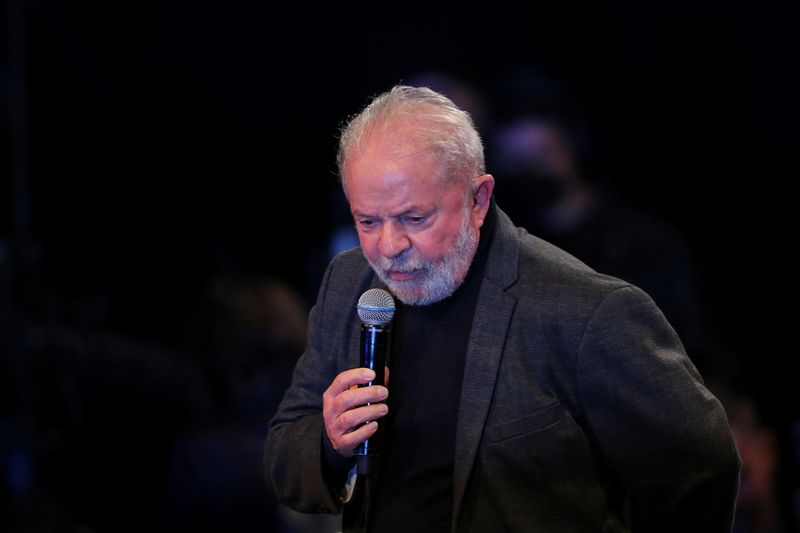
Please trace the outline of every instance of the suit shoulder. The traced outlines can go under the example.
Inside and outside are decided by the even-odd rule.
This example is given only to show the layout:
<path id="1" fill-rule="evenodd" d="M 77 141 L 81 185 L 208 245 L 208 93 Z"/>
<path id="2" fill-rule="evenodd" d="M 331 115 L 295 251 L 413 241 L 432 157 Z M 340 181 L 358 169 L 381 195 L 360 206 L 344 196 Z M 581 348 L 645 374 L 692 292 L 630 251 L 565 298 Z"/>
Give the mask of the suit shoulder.
<path id="1" fill-rule="evenodd" d="M 520 241 L 519 278 L 514 291 L 521 295 L 529 294 L 539 300 L 556 301 L 562 303 L 583 303 L 590 306 L 596 305 L 608 295 L 623 287 L 633 287 L 628 282 L 596 271 L 569 253 L 547 242 L 520 229 L 519 234 Z"/>
<path id="2" fill-rule="evenodd" d="M 623 280 L 597 272 L 570 254 L 522 230 L 520 236 L 519 275 L 516 283 L 507 290 L 516 301 L 516 313 L 527 326 L 524 335 L 539 342 L 544 338 L 557 343 L 569 353 L 575 354 L 588 325 L 599 309 L 614 309 L 621 313 L 637 313 L 646 308 L 650 313 L 655 307 L 651 299 L 639 288 Z"/>

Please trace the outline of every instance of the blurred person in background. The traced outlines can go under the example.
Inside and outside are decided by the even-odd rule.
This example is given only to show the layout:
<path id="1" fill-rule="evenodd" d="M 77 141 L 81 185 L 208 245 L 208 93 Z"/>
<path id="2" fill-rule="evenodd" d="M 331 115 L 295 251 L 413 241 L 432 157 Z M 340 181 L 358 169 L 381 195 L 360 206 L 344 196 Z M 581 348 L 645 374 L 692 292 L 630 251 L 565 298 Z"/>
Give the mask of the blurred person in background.
<path id="1" fill-rule="evenodd" d="M 198 333 L 198 348 L 207 354 L 206 372 L 219 412 L 216 420 L 181 434 L 175 441 L 170 459 L 168 492 L 169 532 L 255 532 L 267 530 L 283 533 L 332 533 L 336 530 L 329 518 L 298 513 L 277 504 L 275 497 L 264 483 L 256 467 L 263 448 L 265 422 L 272 416 L 284 391 L 289 385 L 296 354 L 302 350 L 306 332 L 306 306 L 299 292 L 280 279 L 262 274 L 219 274 L 210 281 L 201 315 L 194 330 Z"/>
<path id="2" fill-rule="evenodd" d="M 719 361 L 721 348 L 702 304 L 694 266 L 688 247 L 676 229 L 660 218 L 630 205 L 621 200 L 605 182 L 601 188 L 587 173 L 583 151 L 586 143 L 568 118 L 544 112 L 515 117 L 497 125 L 490 140 L 490 159 L 502 182 L 495 192 L 499 203 L 519 225 L 572 254 L 598 271 L 623 279 L 645 290 L 660 307 L 687 347 L 687 351 L 703 373 L 725 372 L 726 361 Z"/>
<path id="3" fill-rule="evenodd" d="M 735 441 L 742 460 L 742 468 L 733 533 L 788 533 L 782 518 L 778 497 L 778 480 L 781 464 L 778 437 L 775 429 L 763 421 L 755 400 L 752 396 L 739 390 L 733 393 L 729 390 L 720 392 L 720 397 L 726 407 Z"/>

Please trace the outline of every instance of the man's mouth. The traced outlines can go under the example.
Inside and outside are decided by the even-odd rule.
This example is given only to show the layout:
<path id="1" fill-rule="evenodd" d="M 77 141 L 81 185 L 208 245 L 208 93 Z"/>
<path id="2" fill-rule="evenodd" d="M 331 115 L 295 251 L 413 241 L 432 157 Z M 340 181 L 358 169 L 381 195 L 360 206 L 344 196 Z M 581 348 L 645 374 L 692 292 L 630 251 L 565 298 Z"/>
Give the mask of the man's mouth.
<path id="1" fill-rule="evenodd" d="M 401 271 L 393 270 L 388 272 L 392 280 L 397 281 L 407 281 L 413 279 L 418 274 L 419 270 Z"/>

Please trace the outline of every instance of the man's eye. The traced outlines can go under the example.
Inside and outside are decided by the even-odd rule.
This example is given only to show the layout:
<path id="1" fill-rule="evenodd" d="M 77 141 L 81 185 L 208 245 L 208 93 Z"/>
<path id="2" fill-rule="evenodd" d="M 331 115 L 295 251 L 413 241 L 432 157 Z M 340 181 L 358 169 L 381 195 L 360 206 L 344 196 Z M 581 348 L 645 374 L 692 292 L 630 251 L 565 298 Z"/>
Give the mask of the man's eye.
<path id="1" fill-rule="evenodd" d="M 423 223 L 426 219 L 428 217 L 422 216 L 409 216 L 405 218 L 407 222 L 412 225 L 417 225 Z"/>
<path id="2" fill-rule="evenodd" d="M 365 229 L 371 228 L 375 225 L 375 221 L 371 219 L 362 219 L 358 221 L 358 225 Z"/>

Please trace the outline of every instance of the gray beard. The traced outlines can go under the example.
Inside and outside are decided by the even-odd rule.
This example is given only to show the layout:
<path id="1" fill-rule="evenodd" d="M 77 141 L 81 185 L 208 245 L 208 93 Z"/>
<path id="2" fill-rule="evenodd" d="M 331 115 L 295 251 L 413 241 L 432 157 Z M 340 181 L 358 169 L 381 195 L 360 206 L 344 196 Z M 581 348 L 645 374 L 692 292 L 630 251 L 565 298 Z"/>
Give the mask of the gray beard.
<path id="1" fill-rule="evenodd" d="M 453 247 L 440 258 L 432 261 L 421 258 L 413 247 L 392 259 L 381 257 L 375 262 L 367 260 L 378 276 L 394 295 L 407 305 L 428 305 L 442 300 L 450 296 L 464 281 L 478 246 L 479 231 L 470 227 L 469 210 L 468 206 L 464 212 L 464 219 Z M 388 273 L 392 271 L 420 270 L 413 280 L 399 281 L 393 280 Z"/>

